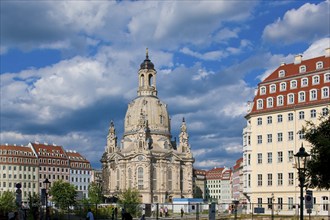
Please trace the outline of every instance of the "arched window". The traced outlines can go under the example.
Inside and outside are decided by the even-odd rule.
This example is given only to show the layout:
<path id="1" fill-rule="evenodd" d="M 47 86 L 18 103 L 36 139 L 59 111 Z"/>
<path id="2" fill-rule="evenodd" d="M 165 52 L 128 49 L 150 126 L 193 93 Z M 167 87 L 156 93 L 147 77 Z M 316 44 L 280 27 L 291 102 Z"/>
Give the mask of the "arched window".
<path id="1" fill-rule="evenodd" d="M 281 83 L 280 84 L 280 91 L 285 91 L 286 89 L 286 84 L 287 83 L 283 82 Z"/>
<path id="2" fill-rule="evenodd" d="M 140 83 L 141 86 L 144 86 L 144 75 L 142 73 L 140 80 L 141 80 Z"/>
<path id="3" fill-rule="evenodd" d="M 316 69 L 320 69 L 323 68 L 323 63 L 324 62 L 320 61 L 316 63 Z"/>
<path id="4" fill-rule="evenodd" d="M 310 100 L 316 100 L 317 98 L 317 90 L 316 89 L 312 89 L 311 91 L 310 89 Z"/>
<path id="5" fill-rule="evenodd" d="M 270 86 L 270 93 L 272 93 L 276 92 L 276 86 L 277 85 L 273 84 L 271 85 Z"/>
<path id="6" fill-rule="evenodd" d="M 148 80 L 149 86 L 153 86 L 153 76 L 154 75 L 150 74 Z"/>
<path id="7" fill-rule="evenodd" d="M 279 95 L 278 97 L 277 95 L 277 106 L 282 106 L 284 103 L 284 99 L 283 95 Z"/>
<path id="8" fill-rule="evenodd" d="M 293 89 L 297 88 L 297 80 L 294 80 L 290 81 L 290 88 Z"/>
<path id="9" fill-rule="evenodd" d="M 306 67 L 307 66 L 303 65 L 299 67 L 299 72 L 302 73 L 306 72 Z"/>
<path id="10" fill-rule="evenodd" d="M 329 87 L 323 87 L 322 90 L 322 98 L 329 98 Z"/>
<path id="11" fill-rule="evenodd" d="M 267 108 L 269 108 L 273 107 L 273 99 L 274 98 L 270 97 L 268 98 L 267 99 Z"/>
<path id="12" fill-rule="evenodd" d="M 258 100 L 257 101 L 257 109 L 262 109 L 263 107 L 263 101 L 264 100 L 260 99 Z"/>
<path id="13" fill-rule="evenodd" d="M 284 77 L 285 75 L 285 70 L 280 70 L 278 75 L 280 76 L 278 77 Z"/>
<path id="14" fill-rule="evenodd" d="M 120 183 L 120 173 L 118 168 L 117 172 L 117 176 L 116 180 L 117 178 L 116 184 L 116 188 L 119 189 Z"/>
<path id="15" fill-rule="evenodd" d="M 320 83 L 320 79 L 319 76 L 313 76 L 313 84 L 319 84 Z"/>
<path id="16" fill-rule="evenodd" d="M 297 101 L 301 102 L 305 102 L 305 93 L 306 92 L 302 91 L 298 93 L 299 95 L 299 100 Z"/>
<path id="17" fill-rule="evenodd" d="M 172 170 L 169 168 L 168 167 L 167 174 L 167 184 L 168 186 L 167 185 L 168 190 L 172 190 Z"/>
<path id="18" fill-rule="evenodd" d="M 157 190 L 157 170 L 155 164 L 153 164 L 152 177 L 152 188 L 153 190 Z"/>
<path id="19" fill-rule="evenodd" d="M 267 87 L 263 86 L 261 87 L 260 88 L 260 93 L 261 95 L 266 94 L 266 88 Z"/>
<path id="20" fill-rule="evenodd" d="M 138 189 L 141 190 L 143 189 L 143 172 L 144 172 L 142 167 L 139 167 L 138 170 Z"/>
<path id="21" fill-rule="evenodd" d="M 132 172 L 130 167 L 128 170 L 128 187 L 131 188 L 132 188 Z"/>
<path id="22" fill-rule="evenodd" d="M 324 76 L 324 82 L 330 82 L 330 73 L 325 73 Z"/>
<path id="23" fill-rule="evenodd" d="M 290 93 L 292 94 L 288 94 L 287 104 L 293 104 L 294 102 L 294 94 Z"/>
<path id="24" fill-rule="evenodd" d="M 301 81 L 301 87 L 305 87 L 308 86 L 308 78 L 302 78 Z"/>

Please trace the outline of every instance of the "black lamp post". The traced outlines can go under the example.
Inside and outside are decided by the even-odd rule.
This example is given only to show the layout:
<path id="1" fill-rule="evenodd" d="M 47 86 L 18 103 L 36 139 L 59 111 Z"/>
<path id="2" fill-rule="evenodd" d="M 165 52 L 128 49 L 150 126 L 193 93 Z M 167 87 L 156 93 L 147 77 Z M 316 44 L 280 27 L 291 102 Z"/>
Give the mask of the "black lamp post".
<path id="1" fill-rule="evenodd" d="M 45 190 L 46 188 L 45 193 L 45 198 L 46 214 L 46 220 L 50 219 L 48 207 L 48 186 L 52 183 L 47 179 L 49 178 L 46 178 L 43 183 L 45 184 Z"/>
<path id="2" fill-rule="evenodd" d="M 294 155 L 296 160 L 296 164 L 298 172 L 298 176 L 300 184 L 300 220 L 303 220 L 303 189 L 305 185 L 305 175 L 306 169 L 307 159 L 310 155 L 305 151 L 305 149 L 302 144 L 298 152 Z"/>

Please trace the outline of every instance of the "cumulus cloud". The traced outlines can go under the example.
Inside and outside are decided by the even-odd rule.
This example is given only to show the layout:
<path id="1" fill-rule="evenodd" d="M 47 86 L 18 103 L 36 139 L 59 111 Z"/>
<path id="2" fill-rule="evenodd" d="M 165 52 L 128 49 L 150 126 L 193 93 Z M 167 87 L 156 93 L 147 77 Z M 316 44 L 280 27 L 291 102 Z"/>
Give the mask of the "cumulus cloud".
<path id="1" fill-rule="evenodd" d="M 329 36 L 329 29 L 330 23 L 329 14 L 330 0 L 326 0 L 318 4 L 307 3 L 303 5 L 299 8 L 290 10 L 286 12 L 283 18 L 278 18 L 275 22 L 271 24 L 266 26 L 263 33 L 263 39 L 267 41 L 282 43 L 294 43 L 298 42 L 305 41 L 311 42 L 318 39 Z"/>

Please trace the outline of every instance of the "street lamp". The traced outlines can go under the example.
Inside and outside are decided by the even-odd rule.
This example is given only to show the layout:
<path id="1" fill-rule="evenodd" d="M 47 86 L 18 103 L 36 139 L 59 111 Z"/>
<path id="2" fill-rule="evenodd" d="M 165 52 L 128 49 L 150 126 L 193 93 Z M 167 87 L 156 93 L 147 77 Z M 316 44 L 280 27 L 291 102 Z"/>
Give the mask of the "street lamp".
<path id="1" fill-rule="evenodd" d="M 310 155 L 305 151 L 305 149 L 302 144 L 299 150 L 294 156 L 295 156 L 296 164 L 298 172 L 298 176 L 300 184 L 300 220 L 303 220 L 303 190 L 305 183 L 305 179 L 306 173 L 305 175 L 306 169 L 307 159 Z"/>
<path id="2" fill-rule="evenodd" d="M 45 198 L 46 204 L 45 202 L 46 210 L 46 220 L 50 219 L 48 207 L 48 186 L 52 183 L 47 179 L 49 178 L 46 178 L 43 183 L 45 184 Z"/>

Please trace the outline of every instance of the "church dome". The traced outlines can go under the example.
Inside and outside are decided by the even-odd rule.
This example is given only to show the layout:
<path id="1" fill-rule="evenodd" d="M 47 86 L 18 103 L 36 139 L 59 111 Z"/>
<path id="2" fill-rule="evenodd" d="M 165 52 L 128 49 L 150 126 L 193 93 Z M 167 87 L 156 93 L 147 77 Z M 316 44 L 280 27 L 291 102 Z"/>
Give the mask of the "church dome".
<path id="1" fill-rule="evenodd" d="M 146 121 L 150 134 L 155 134 L 164 135 L 168 137 L 170 136 L 170 123 L 169 116 L 166 104 L 159 100 L 158 97 L 152 96 L 140 96 L 133 100 L 128 106 L 125 118 L 124 135 L 134 134 L 138 131 L 141 119 L 141 118 Z"/>

